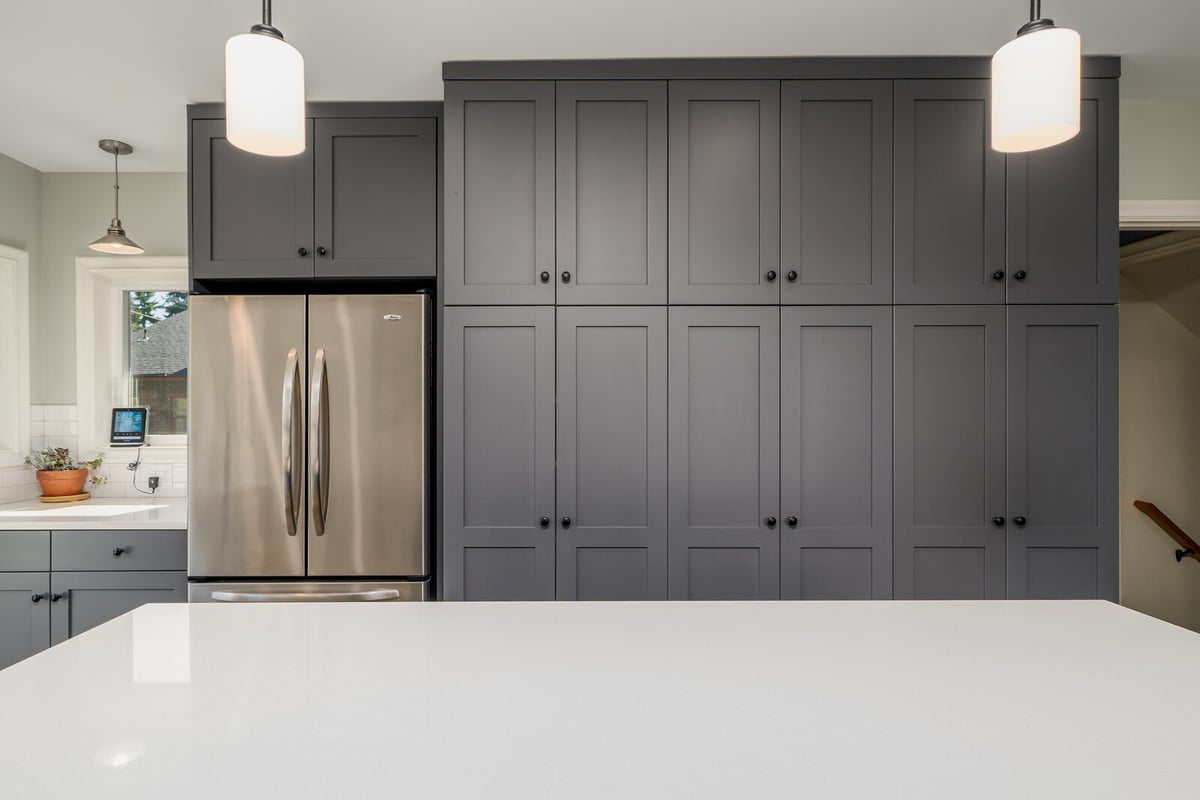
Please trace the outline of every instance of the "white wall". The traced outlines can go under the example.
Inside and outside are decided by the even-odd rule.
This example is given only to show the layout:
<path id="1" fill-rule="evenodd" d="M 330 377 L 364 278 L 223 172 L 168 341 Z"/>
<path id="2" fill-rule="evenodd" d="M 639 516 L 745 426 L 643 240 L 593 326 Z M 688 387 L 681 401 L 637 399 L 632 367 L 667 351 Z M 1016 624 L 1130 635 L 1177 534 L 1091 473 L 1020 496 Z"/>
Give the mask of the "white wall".
<path id="1" fill-rule="evenodd" d="M 1124 605 L 1200 632 L 1200 563 L 1188 559 L 1180 565 L 1174 558 L 1175 543 L 1131 505 L 1136 498 L 1153 502 L 1195 538 L 1200 538 L 1200 340 L 1130 282 L 1122 277 L 1120 316 L 1120 434 L 1121 600 Z"/>
<path id="2" fill-rule="evenodd" d="M 1200 98 L 1122 98 L 1120 111 L 1120 200 L 1200 200 Z"/>

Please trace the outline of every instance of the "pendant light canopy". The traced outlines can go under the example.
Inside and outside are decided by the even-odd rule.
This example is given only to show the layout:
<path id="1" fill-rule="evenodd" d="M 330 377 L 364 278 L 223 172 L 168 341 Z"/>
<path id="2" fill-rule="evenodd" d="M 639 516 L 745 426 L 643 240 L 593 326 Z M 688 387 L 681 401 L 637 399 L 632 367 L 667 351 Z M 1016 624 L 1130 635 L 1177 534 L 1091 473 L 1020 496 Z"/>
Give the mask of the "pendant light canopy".
<path id="1" fill-rule="evenodd" d="M 236 35 L 229 39 L 225 47 L 227 140 L 247 152 L 271 156 L 292 156 L 305 150 L 305 100 L 303 59 L 300 53 L 283 39 L 282 33 L 271 25 L 271 1 L 263 0 L 263 23 L 252 26 L 249 33 Z"/>
<path id="2" fill-rule="evenodd" d="M 1079 34 L 1073 30 L 1056 27 L 1052 20 L 1041 18 L 1040 0 L 1031 0 L 1030 21 L 1018 30 L 1017 37 L 997 51 L 992 60 L 992 148 L 1004 152 L 1024 152 L 1046 148 L 1073 138 L 1080 130 L 1081 68 L 1081 46 Z"/>
<path id="3" fill-rule="evenodd" d="M 145 250 L 126 236 L 119 215 L 119 157 L 133 153 L 132 145 L 112 139 L 99 140 L 98 146 L 104 151 L 114 156 L 114 214 L 106 234 L 90 244 L 90 249 L 110 254 L 127 255 L 142 254 Z"/>

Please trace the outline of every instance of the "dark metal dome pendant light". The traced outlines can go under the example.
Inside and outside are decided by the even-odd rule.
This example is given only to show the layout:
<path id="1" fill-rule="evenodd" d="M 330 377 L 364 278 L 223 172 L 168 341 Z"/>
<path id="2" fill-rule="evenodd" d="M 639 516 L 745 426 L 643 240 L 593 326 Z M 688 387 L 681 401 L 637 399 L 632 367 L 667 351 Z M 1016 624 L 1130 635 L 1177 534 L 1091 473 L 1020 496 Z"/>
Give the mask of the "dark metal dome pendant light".
<path id="1" fill-rule="evenodd" d="M 271 0 L 263 0 L 263 23 L 252 26 L 249 33 L 236 35 L 228 40 L 225 51 L 227 140 L 232 144 L 251 153 L 272 156 L 291 156 L 305 151 L 305 94 L 303 58 L 299 52 L 284 40 L 281 32 L 272 25 Z"/>
<path id="2" fill-rule="evenodd" d="M 1017 37 L 998 50 L 992 60 L 992 148 L 1004 152 L 1027 152 L 1056 145 L 1075 137 L 1080 129 L 1081 71 L 1081 41 L 1077 31 L 1055 26 L 1053 20 L 1041 18 L 1041 0 L 1030 0 L 1030 21 L 1018 30 Z"/>
<path id="3" fill-rule="evenodd" d="M 119 215 L 119 157 L 133 153 L 132 145 L 112 139 L 101 139 L 98 144 L 100 149 L 114 156 L 114 214 L 106 235 L 99 238 L 89 245 L 91 249 L 109 254 L 130 255 L 142 254 L 145 250 L 126 236 Z"/>

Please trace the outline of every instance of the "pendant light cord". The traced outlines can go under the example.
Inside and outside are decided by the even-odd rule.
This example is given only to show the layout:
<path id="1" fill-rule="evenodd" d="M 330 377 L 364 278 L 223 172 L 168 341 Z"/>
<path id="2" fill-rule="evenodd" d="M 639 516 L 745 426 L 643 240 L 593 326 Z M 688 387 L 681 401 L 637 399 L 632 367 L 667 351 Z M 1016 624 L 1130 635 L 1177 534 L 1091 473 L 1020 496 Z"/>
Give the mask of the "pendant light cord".
<path id="1" fill-rule="evenodd" d="M 119 220 L 119 153 L 114 149 L 114 219 Z"/>
<path id="2" fill-rule="evenodd" d="M 263 24 L 270 27 L 272 24 L 271 0 L 263 0 Z"/>
<path id="3" fill-rule="evenodd" d="M 1039 20 L 1041 17 L 1041 4 L 1040 0 L 1031 0 L 1030 5 L 1030 20 L 1031 22 Z M 265 4 L 269 0 L 264 0 Z"/>

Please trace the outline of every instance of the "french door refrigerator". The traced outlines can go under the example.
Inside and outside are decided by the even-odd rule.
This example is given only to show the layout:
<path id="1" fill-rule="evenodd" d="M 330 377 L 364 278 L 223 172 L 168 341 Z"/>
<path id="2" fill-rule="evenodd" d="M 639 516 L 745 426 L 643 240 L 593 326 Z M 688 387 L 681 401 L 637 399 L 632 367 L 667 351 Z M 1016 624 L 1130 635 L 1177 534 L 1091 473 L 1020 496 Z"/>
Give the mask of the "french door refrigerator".
<path id="1" fill-rule="evenodd" d="M 315 295 L 193 296 L 190 300 L 190 398 L 188 562 L 189 599 L 194 602 L 427 600 L 430 571 L 429 479 L 430 303 L 426 294 L 403 295 Z"/>

